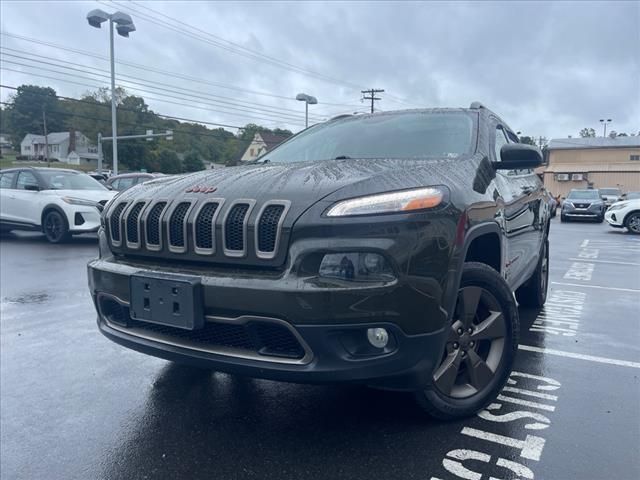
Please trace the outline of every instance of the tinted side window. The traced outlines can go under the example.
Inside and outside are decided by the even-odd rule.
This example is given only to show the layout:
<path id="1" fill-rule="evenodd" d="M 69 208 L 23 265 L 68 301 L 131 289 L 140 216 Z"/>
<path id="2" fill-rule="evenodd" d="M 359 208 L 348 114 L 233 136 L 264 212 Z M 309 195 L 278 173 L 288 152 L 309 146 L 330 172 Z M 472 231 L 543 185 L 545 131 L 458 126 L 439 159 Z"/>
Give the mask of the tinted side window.
<path id="1" fill-rule="evenodd" d="M 134 185 L 135 181 L 135 177 L 129 177 L 127 178 L 122 178 L 116 181 L 119 183 L 113 187 L 119 191 L 125 190 L 129 188 Z"/>
<path id="2" fill-rule="evenodd" d="M 501 147 L 509 142 L 502 127 L 498 126 L 496 129 L 495 138 L 495 142 L 494 146 L 495 150 L 495 158 L 497 161 L 501 161 L 500 153 Z"/>
<path id="3" fill-rule="evenodd" d="M 11 188 L 12 188 L 13 183 L 16 173 L 17 172 L 8 172 L 0 175 L 0 188 L 4 189 Z"/>
<path id="4" fill-rule="evenodd" d="M 28 171 L 23 171 L 18 174 L 17 184 L 16 188 L 20 190 L 26 190 L 28 186 L 33 186 L 38 187 L 38 182 L 34 174 Z"/>

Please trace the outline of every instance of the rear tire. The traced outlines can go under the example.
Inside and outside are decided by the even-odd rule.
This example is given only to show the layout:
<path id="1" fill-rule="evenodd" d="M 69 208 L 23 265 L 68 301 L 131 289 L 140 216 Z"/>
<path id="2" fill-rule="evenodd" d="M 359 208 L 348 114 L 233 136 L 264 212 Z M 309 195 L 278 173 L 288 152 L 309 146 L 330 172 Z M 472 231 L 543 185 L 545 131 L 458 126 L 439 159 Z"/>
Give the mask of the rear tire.
<path id="1" fill-rule="evenodd" d="M 484 264 L 469 261 L 464 266 L 456 308 L 446 341 L 442 361 L 434 370 L 432 383 L 425 389 L 414 393 L 416 400 L 426 413 L 436 418 L 446 420 L 473 415 L 493 401 L 508 379 L 517 352 L 519 331 L 518 313 L 512 293 L 505 281 L 496 270 Z"/>
<path id="2" fill-rule="evenodd" d="M 68 223 L 64 215 L 55 210 L 51 210 L 45 215 L 43 223 L 43 232 L 49 242 L 55 244 L 62 243 L 69 240 L 70 238 Z"/>
<path id="3" fill-rule="evenodd" d="M 633 212 L 628 214 L 625 220 L 624 225 L 630 233 L 635 234 L 640 234 L 640 212 Z"/>
<path id="4" fill-rule="evenodd" d="M 538 264 L 534 272 L 527 282 L 517 289 L 515 293 L 517 301 L 521 306 L 529 308 L 541 308 L 546 301 L 548 288 L 549 262 L 549 244 L 548 239 L 543 243 L 542 252 Z"/>

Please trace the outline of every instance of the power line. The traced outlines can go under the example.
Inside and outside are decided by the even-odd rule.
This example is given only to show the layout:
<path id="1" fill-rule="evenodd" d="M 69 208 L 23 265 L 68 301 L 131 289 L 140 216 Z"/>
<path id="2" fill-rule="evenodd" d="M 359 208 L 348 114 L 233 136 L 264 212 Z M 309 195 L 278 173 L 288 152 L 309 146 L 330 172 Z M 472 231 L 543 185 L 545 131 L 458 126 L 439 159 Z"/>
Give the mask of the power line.
<path id="1" fill-rule="evenodd" d="M 260 120 L 278 124 L 287 123 L 301 126 L 303 124 L 280 118 L 256 116 L 252 115 L 250 116 L 239 113 L 214 109 L 184 102 L 194 101 L 183 97 L 168 95 L 165 94 L 165 97 L 174 98 L 183 102 L 177 102 L 161 98 L 145 95 L 146 99 L 185 107 L 208 111 L 209 112 L 220 113 L 234 116 L 244 118 L 248 120 Z M 36 76 L 53 80 L 77 85 L 94 89 L 99 89 L 104 87 L 74 81 L 34 72 L 26 72 L 5 67 L 0 70 L 11 71 L 16 73 L 27 74 L 31 76 Z M 99 80 L 85 77 L 80 77 L 76 75 L 38 67 L 29 66 L 29 67 L 40 70 L 52 71 L 54 73 L 71 76 L 82 79 L 94 81 Z M 163 94 L 160 92 L 150 92 L 147 90 L 127 85 L 127 89 L 141 92 L 154 94 L 158 93 Z M 206 105 L 205 101 L 199 104 Z"/>
<path id="2" fill-rule="evenodd" d="M 116 64 L 180 79 L 192 82 L 241 92 L 253 95 L 269 97 L 294 102 L 296 101 L 294 97 L 243 88 L 236 86 L 212 81 L 186 75 L 136 63 L 122 60 L 115 60 Z M 90 57 L 104 61 L 109 61 L 108 57 L 89 51 L 77 49 L 54 43 L 20 35 L 4 32 L 0 32 L 1 35 L 23 41 Z M 321 104 L 330 106 L 349 107 L 358 107 L 358 105 L 329 102 L 322 101 Z"/>
<path id="3" fill-rule="evenodd" d="M 126 108 L 119 106 L 118 111 L 128 111 L 138 113 L 149 113 L 166 119 L 196 123 L 197 124 L 209 125 L 221 127 L 232 128 L 240 130 L 244 130 L 246 127 L 212 122 L 201 120 L 197 120 L 181 117 L 160 114 L 152 111 L 144 112 L 140 112 L 136 110 Z M 96 106 L 110 108 L 110 105 L 98 102 L 94 102 L 57 95 L 56 98 L 65 100 L 78 102 Z M 4 85 L 0 85 L 0 87 L 17 91 L 17 87 Z M 2 102 L 3 104 L 12 105 L 12 103 Z M 47 94 L 36 94 L 44 96 Z M 101 119 L 93 118 L 97 121 Z"/>
<path id="4" fill-rule="evenodd" d="M 380 97 L 376 97 L 375 94 L 385 92 L 385 90 L 383 89 L 372 89 L 374 88 L 367 90 L 362 90 L 361 92 L 363 95 L 363 100 L 371 100 L 371 113 L 374 113 L 374 102 L 381 99 Z M 369 96 L 364 95 L 369 93 Z"/>
<path id="5" fill-rule="evenodd" d="M 303 118 L 299 110 L 285 108 L 251 102 L 246 102 L 238 100 L 230 101 L 230 97 L 221 96 L 204 92 L 200 90 L 194 90 L 176 86 L 125 74 L 118 74 L 118 78 L 129 78 L 142 81 L 141 85 L 155 84 L 175 89 L 180 92 L 191 92 L 213 98 L 215 102 L 243 107 L 250 107 L 254 110 L 263 110 L 270 113 L 292 112 L 292 117 Z M 95 68 L 88 65 L 84 65 L 73 62 L 66 62 L 62 64 L 38 60 L 23 56 L 10 53 L 4 53 L 4 55 L 33 62 L 38 62 L 39 65 L 42 64 L 78 71 L 86 74 L 97 75 L 94 71 L 101 72 L 110 75 L 110 71 Z M 49 57 L 6 47 L 0 46 L 0 50 L 6 50 L 20 53 L 47 60 L 54 60 Z M 78 69 L 68 66 L 71 65 L 91 69 L 92 71 Z M 316 114 L 315 119 L 321 120 Z M 106 75 L 99 75 L 104 77 Z M 218 98 L 224 100 L 217 100 Z"/>
<path id="6" fill-rule="evenodd" d="M 321 73 L 310 70 L 247 48 L 233 42 L 223 39 L 203 30 L 186 23 L 163 14 L 145 6 L 134 3 L 139 7 L 153 12 L 157 15 L 164 17 L 178 25 L 192 30 L 188 31 L 169 22 L 131 7 L 130 3 L 124 4 L 112 0 L 111 3 L 117 6 L 117 8 L 132 12 L 138 17 L 145 21 L 161 26 L 180 34 L 212 45 L 229 52 L 248 58 L 309 76 L 328 82 L 345 86 L 354 89 L 362 88 L 355 84 L 337 79 Z M 106 2 L 100 1 L 98 2 L 107 5 Z"/>

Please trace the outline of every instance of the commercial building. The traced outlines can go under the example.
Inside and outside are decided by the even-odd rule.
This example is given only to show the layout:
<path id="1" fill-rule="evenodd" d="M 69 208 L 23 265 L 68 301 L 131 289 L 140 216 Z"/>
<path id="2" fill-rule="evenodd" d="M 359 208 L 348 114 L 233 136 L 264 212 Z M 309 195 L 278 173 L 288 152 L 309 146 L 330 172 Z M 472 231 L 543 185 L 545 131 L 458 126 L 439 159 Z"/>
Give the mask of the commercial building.
<path id="1" fill-rule="evenodd" d="M 618 187 L 624 192 L 631 191 L 640 191 L 640 136 L 623 136 L 612 138 L 604 137 L 552 139 L 547 148 L 547 156 L 548 166 L 543 170 L 545 188 L 555 196 L 559 195 L 564 196 L 573 188 L 595 188 Z"/>

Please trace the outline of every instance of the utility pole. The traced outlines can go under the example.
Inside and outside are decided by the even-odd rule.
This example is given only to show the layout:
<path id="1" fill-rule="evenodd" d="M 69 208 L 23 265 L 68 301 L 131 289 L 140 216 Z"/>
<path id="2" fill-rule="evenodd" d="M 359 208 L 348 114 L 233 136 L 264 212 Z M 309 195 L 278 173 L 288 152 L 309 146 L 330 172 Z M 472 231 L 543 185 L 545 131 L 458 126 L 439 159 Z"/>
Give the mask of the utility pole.
<path id="1" fill-rule="evenodd" d="M 45 157 L 47 161 L 47 166 L 50 167 L 49 153 L 48 150 L 48 138 L 47 133 L 46 116 L 46 112 L 44 106 L 43 107 L 43 127 L 45 142 Z"/>
<path id="2" fill-rule="evenodd" d="M 371 100 L 371 113 L 374 113 L 374 101 L 379 100 L 381 100 L 381 98 L 374 95 L 377 93 L 382 93 L 386 90 L 382 89 L 372 89 L 374 88 L 367 90 L 362 90 L 361 92 L 363 95 L 363 100 Z M 370 94 L 367 97 L 366 94 Z"/>

